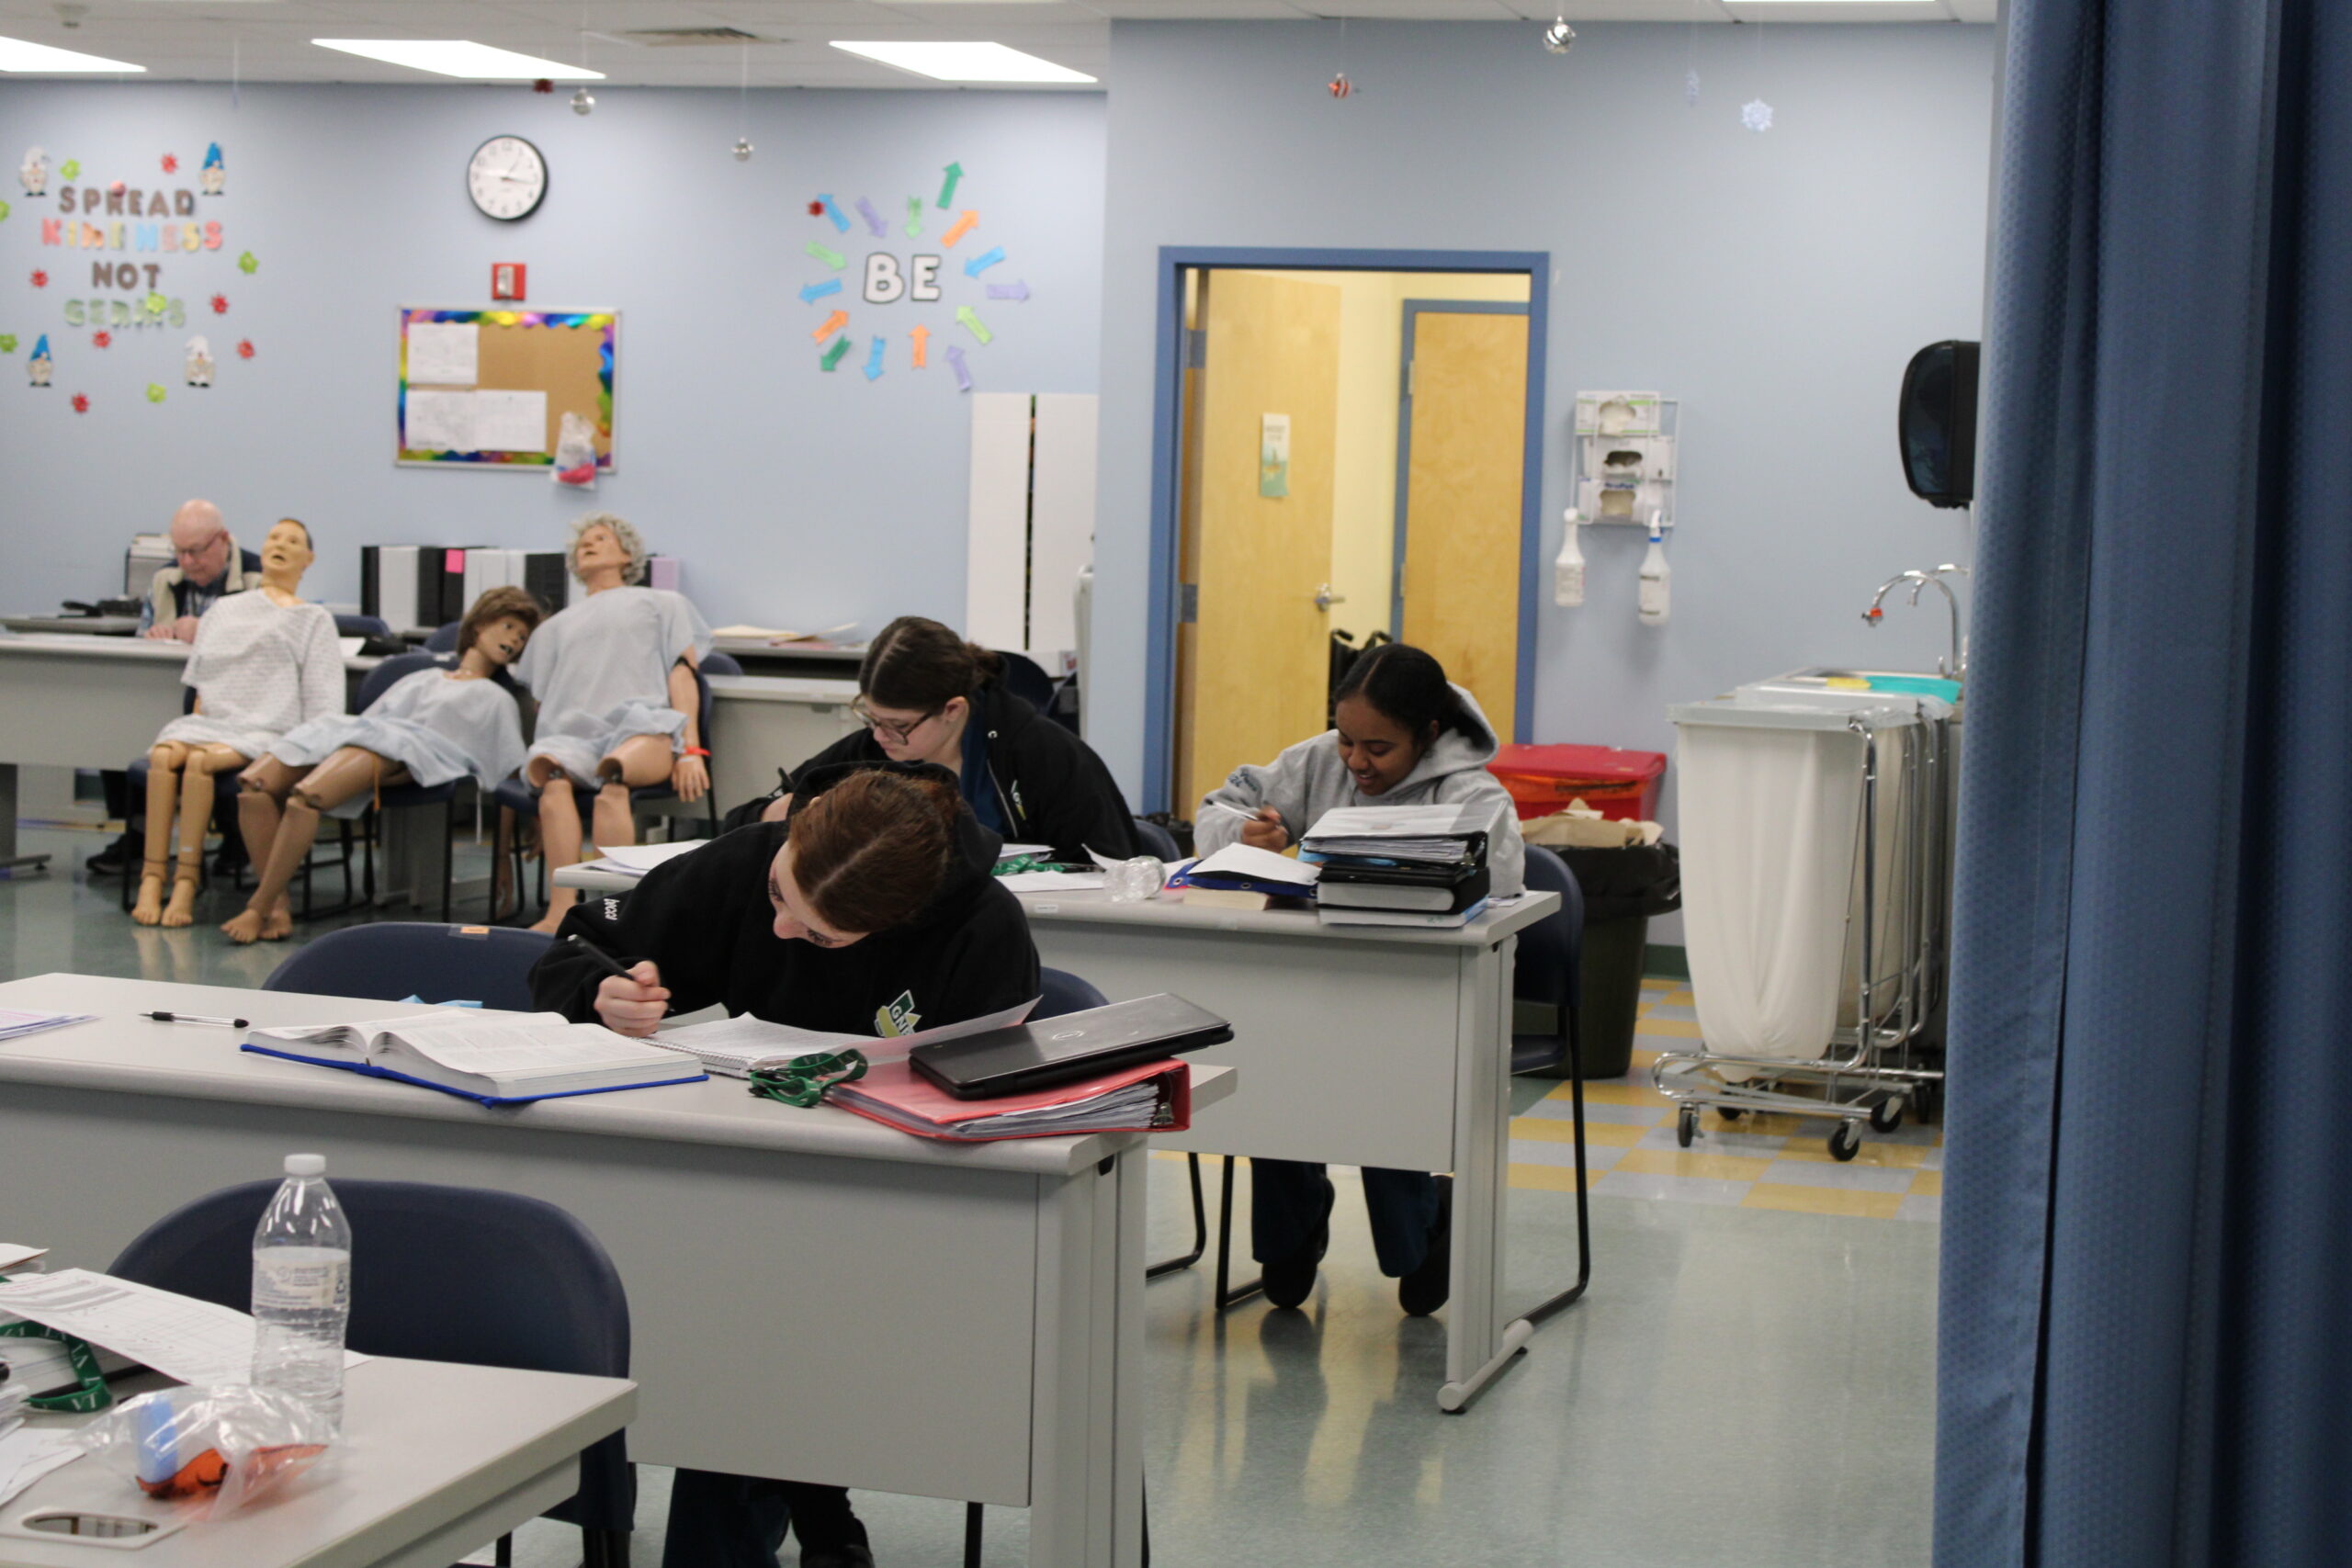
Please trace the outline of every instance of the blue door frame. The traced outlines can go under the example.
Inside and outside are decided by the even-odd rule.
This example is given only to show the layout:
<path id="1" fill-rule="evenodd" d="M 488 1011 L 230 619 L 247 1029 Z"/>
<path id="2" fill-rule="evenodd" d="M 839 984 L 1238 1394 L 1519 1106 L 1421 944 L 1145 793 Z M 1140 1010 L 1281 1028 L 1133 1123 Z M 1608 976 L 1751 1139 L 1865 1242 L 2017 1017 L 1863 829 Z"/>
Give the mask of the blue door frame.
<path id="1" fill-rule="evenodd" d="M 1182 274 L 1188 267 L 1431 273 L 1525 274 L 1529 278 L 1528 378 L 1523 462 L 1518 693 L 1514 717 L 1519 733 L 1532 733 L 1533 682 L 1531 675 L 1541 548 L 1541 473 L 1549 253 L 1165 246 L 1158 252 L 1143 794 L 1148 810 L 1167 802 L 1182 813 L 1193 803 L 1172 800 L 1172 732 L 1175 716 L 1176 647 L 1180 593 L 1179 460 L 1184 362 Z"/>
<path id="2" fill-rule="evenodd" d="M 1390 635 L 1401 640 L 1408 516 L 1408 498 L 1415 340 L 1418 320 L 1422 313 L 1532 315 L 1532 302 L 1407 299 L 1402 302 L 1399 400 L 1395 484 Z M 1540 528 L 1540 520 L 1527 503 L 1526 486 L 1539 481 L 1532 467 L 1522 482 L 1521 598 L 1518 642 L 1519 679 L 1515 680 L 1516 732 L 1530 734 L 1530 704 L 1526 673 L 1532 651 L 1532 627 L 1528 619 L 1530 605 L 1526 586 L 1531 549 L 1540 554 L 1539 542 L 1528 536 L 1531 526 Z M 1530 341 L 1530 399 L 1540 397 L 1540 383 Z M 1541 452 L 1531 448 L 1531 461 Z"/>

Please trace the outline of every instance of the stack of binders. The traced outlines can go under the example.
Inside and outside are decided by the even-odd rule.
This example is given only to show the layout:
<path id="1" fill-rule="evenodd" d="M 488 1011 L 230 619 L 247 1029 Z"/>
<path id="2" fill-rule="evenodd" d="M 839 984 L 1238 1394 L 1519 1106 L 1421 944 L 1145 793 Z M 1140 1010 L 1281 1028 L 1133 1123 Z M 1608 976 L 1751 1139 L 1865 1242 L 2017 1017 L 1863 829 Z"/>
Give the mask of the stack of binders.
<path id="1" fill-rule="evenodd" d="M 1317 888 L 1318 920 L 1325 925 L 1371 925 L 1448 928 L 1464 926 L 1484 912 L 1491 889 L 1487 844 L 1493 814 L 1485 807 L 1447 806 L 1348 807 L 1328 813 L 1312 827 L 1301 843 L 1301 859 L 1320 866 Z"/>

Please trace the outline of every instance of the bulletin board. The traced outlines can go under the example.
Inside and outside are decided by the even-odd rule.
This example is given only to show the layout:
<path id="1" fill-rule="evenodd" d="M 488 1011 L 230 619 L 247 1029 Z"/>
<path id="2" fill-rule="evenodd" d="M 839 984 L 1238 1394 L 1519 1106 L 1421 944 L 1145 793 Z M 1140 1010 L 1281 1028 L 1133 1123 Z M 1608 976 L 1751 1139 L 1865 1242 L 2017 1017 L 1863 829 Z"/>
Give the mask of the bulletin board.
<path id="1" fill-rule="evenodd" d="M 617 311 L 477 310 L 406 307 L 400 310 L 399 395 L 396 409 L 396 463 L 411 466 L 450 465 L 534 470 L 553 466 L 562 413 L 581 413 L 592 426 L 599 474 L 614 472 Z"/>

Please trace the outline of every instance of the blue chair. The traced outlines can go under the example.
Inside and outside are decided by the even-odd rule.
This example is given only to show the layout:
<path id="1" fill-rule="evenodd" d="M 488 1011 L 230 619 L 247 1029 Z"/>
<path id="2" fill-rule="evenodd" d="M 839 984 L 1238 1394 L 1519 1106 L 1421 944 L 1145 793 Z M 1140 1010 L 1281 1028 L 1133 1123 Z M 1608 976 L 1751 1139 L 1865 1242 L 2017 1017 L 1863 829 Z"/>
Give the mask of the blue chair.
<path id="1" fill-rule="evenodd" d="M 500 927 L 473 927 L 426 922 L 381 922 L 331 931 L 292 952 L 264 982 L 263 989 L 395 1001 L 416 996 L 434 1003 L 456 1000 L 478 1001 L 489 1009 L 526 1011 L 533 1010 L 529 973 L 552 939 L 546 933 Z"/>
<path id="2" fill-rule="evenodd" d="M 1142 852 L 1170 864 L 1183 858 L 1178 842 L 1170 830 L 1162 825 L 1139 817 L 1133 819 L 1134 829 Z"/>
<path id="3" fill-rule="evenodd" d="M 454 844 L 460 802 L 470 797 L 477 787 L 472 780 L 463 778 L 435 785 L 410 784 L 387 786 L 380 794 L 382 812 L 439 807 L 442 811 L 440 919 L 447 922 L 453 913 Z M 423 670 L 450 668 L 456 661 L 449 656 L 427 650 L 389 656 L 362 681 L 354 710 L 363 712 L 400 681 Z M 376 807 L 372 805 L 363 816 L 370 829 L 363 835 L 367 848 L 366 884 L 368 897 L 373 897 L 375 883 L 374 858 Z M 521 693 L 503 668 L 496 670 L 492 679 L 519 704 Z M 494 886 L 488 896 L 493 906 L 497 896 Z M 495 917 L 494 906 L 488 915 Z"/>
<path id="4" fill-rule="evenodd" d="M 1056 1018 L 1109 1005 L 1102 994 L 1089 983 L 1072 974 L 1049 968 L 1041 968 L 1041 998 L 1032 1016 L 1038 1020 Z"/>
<path id="5" fill-rule="evenodd" d="M 405 1181 L 334 1179 L 332 1185 L 355 1233 L 348 1348 L 368 1355 L 617 1378 L 629 1375 L 630 1329 L 626 1292 L 612 1260 L 593 1234 L 566 1211 L 539 1200 L 506 1192 Z M 243 1311 L 250 1306 L 253 1233 L 279 1183 L 255 1180 L 194 1200 L 150 1226 L 115 1258 L 108 1272 L 144 1284 Z M 635 1478 L 621 1431 L 580 1454 L 580 1491 L 548 1515 L 582 1526 L 589 1568 L 625 1568 L 635 1510 Z"/>
<path id="6" fill-rule="evenodd" d="M 739 660 L 732 655 L 715 649 L 700 660 L 699 669 L 704 675 L 741 676 L 743 671 Z"/>
<path id="7" fill-rule="evenodd" d="M 494 860 L 509 862 L 514 887 L 522 886 L 523 856 L 520 832 L 509 834 L 506 813 L 512 812 L 517 820 L 537 820 L 538 803 L 536 794 L 520 775 L 502 782 L 492 793 L 493 803 L 500 808 Z M 693 670 L 697 692 L 698 733 L 706 749 L 709 749 L 713 700 L 707 676 L 711 673 L 741 673 L 741 665 L 730 657 L 715 653 L 708 660 L 724 661 L 727 668 L 715 668 L 707 661 Z M 630 791 L 633 812 L 650 803 L 674 799 L 674 789 L 667 781 Z M 596 790 L 574 784 L 574 799 L 584 827 L 591 819 Z M 706 793 L 703 803 L 708 836 L 717 837 L 718 823 L 715 790 Z M 543 908 L 547 901 L 547 867 L 543 853 L 538 865 L 537 903 Z M 497 919 L 494 890 L 492 918 Z"/>
<path id="8" fill-rule="evenodd" d="M 397 635 L 388 623 L 379 616 L 365 615 L 335 615 L 334 618 L 338 637 L 369 637 L 397 642 Z"/>
<path id="9" fill-rule="evenodd" d="M 1563 859 L 1547 846 L 1527 845 L 1525 852 L 1525 882 L 1530 892 L 1551 891 L 1560 895 L 1560 908 L 1552 916 L 1518 932 L 1513 979 L 1513 998 L 1553 1008 L 1556 1019 L 1552 1033 L 1513 1033 L 1512 1072 L 1521 1073 L 1547 1069 L 1566 1062 L 1569 1066 L 1579 1267 L 1577 1283 L 1522 1316 L 1536 1323 L 1578 1300 L 1589 1285 L 1591 1269 L 1587 1188 L 1587 1140 L 1579 1021 L 1584 903 L 1579 885 Z"/>
<path id="10" fill-rule="evenodd" d="M 461 620 L 452 620 L 435 628 L 424 641 L 424 650 L 435 653 L 454 653 L 457 649 L 461 624 Z"/>

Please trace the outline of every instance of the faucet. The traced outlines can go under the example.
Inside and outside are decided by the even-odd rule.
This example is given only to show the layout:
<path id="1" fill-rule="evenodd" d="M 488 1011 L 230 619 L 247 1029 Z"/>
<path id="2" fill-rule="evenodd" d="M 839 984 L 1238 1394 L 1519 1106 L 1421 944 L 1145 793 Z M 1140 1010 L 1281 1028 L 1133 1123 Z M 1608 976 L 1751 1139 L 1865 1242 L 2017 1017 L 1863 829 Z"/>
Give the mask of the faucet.
<path id="1" fill-rule="evenodd" d="M 1932 584 L 1947 598 L 1951 627 L 1951 650 L 1949 660 L 1939 656 L 1938 674 L 1965 682 L 1968 660 L 1966 640 L 1962 629 L 1961 611 L 1956 597 L 1944 579 L 1948 575 L 1971 576 L 1970 569 L 1948 562 L 1928 571 L 1912 570 L 1898 573 L 1878 587 L 1861 618 L 1873 628 L 1883 621 L 1883 600 L 1905 582 L 1911 583 L 1909 604 L 1917 606 L 1922 591 Z"/>

